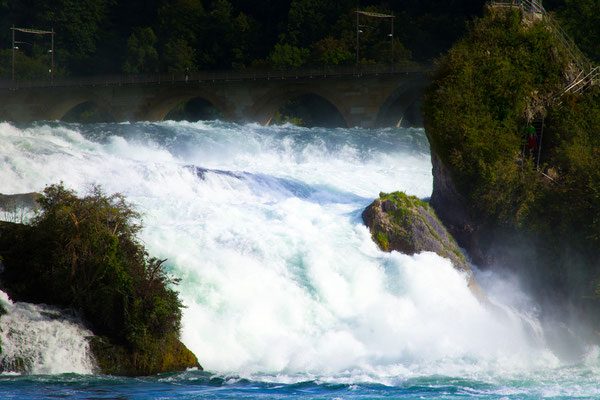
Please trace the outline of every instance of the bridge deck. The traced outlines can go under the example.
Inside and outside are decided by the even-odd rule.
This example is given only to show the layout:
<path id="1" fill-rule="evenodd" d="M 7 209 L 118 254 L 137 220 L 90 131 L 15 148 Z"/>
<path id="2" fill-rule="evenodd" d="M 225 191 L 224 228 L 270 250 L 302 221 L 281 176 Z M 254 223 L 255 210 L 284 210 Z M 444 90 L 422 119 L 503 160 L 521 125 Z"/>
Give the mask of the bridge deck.
<path id="1" fill-rule="evenodd" d="M 234 81 L 247 81 L 308 78 L 352 77 L 405 74 L 410 73 L 423 73 L 433 71 L 433 64 L 420 64 L 408 62 L 403 64 L 387 65 L 332 66 L 286 69 L 255 69 L 220 71 L 206 71 L 190 72 L 186 78 L 186 73 L 94 76 L 88 77 L 71 77 L 40 80 L 24 81 L 17 81 L 13 82 L 9 80 L 0 81 L 0 89 L 7 89 L 53 87 L 88 86 L 108 85 L 112 86 L 171 83 L 192 83 Z"/>

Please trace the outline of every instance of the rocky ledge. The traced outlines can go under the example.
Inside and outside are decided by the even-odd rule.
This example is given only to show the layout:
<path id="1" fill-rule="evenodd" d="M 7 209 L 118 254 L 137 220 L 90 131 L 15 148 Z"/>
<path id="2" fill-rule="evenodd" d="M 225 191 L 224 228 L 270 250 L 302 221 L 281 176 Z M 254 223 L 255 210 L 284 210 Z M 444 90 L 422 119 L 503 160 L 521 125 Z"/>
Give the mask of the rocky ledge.
<path id="1" fill-rule="evenodd" d="M 362 217 L 365 223 L 369 228 L 374 240 L 382 250 L 387 251 L 393 250 L 410 255 L 425 251 L 430 251 L 450 260 L 456 269 L 467 274 L 470 288 L 481 300 L 485 297 L 473 279 L 473 274 L 467 263 L 465 258 L 457 244 L 437 217 L 434 210 L 428 203 L 413 196 L 409 196 L 401 192 L 388 193 L 380 193 L 380 198 L 376 200 L 364 210 Z"/>
<path id="2" fill-rule="evenodd" d="M 90 339 L 90 346 L 95 359 L 100 371 L 105 374 L 123 376 L 146 376 L 160 373 L 184 371 L 189 368 L 195 368 L 203 370 L 196 357 L 181 341 L 174 337 L 164 340 L 161 347 L 151 351 L 152 355 L 133 352 L 128 349 L 124 346 L 120 346 L 109 343 L 107 338 L 95 336 Z"/>

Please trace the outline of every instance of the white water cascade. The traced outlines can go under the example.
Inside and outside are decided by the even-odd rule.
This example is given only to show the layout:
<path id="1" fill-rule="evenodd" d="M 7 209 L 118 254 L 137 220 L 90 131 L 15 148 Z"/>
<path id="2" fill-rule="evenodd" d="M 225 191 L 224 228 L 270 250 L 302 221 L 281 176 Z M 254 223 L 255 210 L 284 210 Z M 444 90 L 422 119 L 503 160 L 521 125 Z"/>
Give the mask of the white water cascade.
<path id="1" fill-rule="evenodd" d="M 219 373 L 282 381 L 317 377 L 323 380 L 387 382 L 425 374 L 475 376 L 497 370 L 515 372 L 558 365 L 558 360 L 544 345 L 535 316 L 492 298 L 499 306 L 489 307 L 480 303 L 469 290 L 465 279 L 448 261 L 428 252 L 413 256 L 380 252 L 361 221 L 361 211 L 382 192 L 400 190 L 424 198 L 431 194 L 432 180 L 428 144 L 422 129 L 387 129 L 378 130 L 243 126 L 218 122 L 74 125 L 51 122 L 22 128 L 0 123 L 0 193 L 41 191 L 46 184 L 61 182 L 83 194 L 92 182 L 101 184 L 107 192 L 122 192 L 143 214 L 143 241 L 153 256 L 165 258 L 172 273 L 181 280 L 178 290 L 185 305 L 182 340 L 198 357 L 205 369 Z"/>
<path id="2" fill-rule="evenodd" d="M 18 302 L 14 303 L 10 300 L 5 292 L 0 291 L 0 305 L 6 312 L 0 319 L 0 370 L 5 373 L 59 374 L 64 373 L 70 373 L 89 374 L 93 372 L 94 366 L 87 339 L 93 333 L 83 327 L 81 322 L 53 307 Z"/>

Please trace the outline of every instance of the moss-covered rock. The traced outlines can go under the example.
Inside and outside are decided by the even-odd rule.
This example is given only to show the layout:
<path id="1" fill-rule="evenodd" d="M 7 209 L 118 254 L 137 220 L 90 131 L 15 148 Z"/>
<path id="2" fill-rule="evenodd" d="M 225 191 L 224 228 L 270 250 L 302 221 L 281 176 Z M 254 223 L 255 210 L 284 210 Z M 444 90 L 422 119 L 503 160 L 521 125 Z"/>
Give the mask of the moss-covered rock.
<path id="1" fill-rule="evenodd" d="M 456 268 L 465 271 L 469 271 L 466 261 L 456 243 L 443 226 L 428 203 L 413 196 L 409 196 L 401 192 L 395 192 L 390 194 L 380 193 L 380 198 L 375 200 L 362 214 L 363 219 L 373 234 L 374 239 L 382 250 L 387 251 L 395 250 L 410 255 L 424 251 L 432 251 L 443 257 L 450 259 Z"/>
<path id="2" fill-rule="evenodd" d="M 362 216 L 365 223 L 369 228 L 374 240 L 382 250 L 387 251 L 393 250 L 410 255 L 426 251 L 430 251 L 450 260 L 456 269 L 467 274 L 470 288 L 482 299 L 484 298 L 482 291 L 473 279 L 472 271 L 467 264 L 464 256 L 455 241 L 437 217 L 434 210 L 428 203 L 413 196 L 409 196 L 402 192 L 395 192 L 390 194 L 380 193 L 380 197 L 364 210 Z"/>
<path id="3" fill-rule="evenodd" d="M 128 376 L 145 376 L 159 373 L 183 371 L 189 368 L 197 368 L 203 370 L 197 358 L 185 345 L 175 337 L 171 337 L 164 340 L 162 344 L 149 351 L 141 352 L 132 352 L 126 346 L 115 345 L 111 344 L 106 337 L 101 337 L 95 336 L 90 339 L 90 347 L 101 373 L 113 375 Z"/>

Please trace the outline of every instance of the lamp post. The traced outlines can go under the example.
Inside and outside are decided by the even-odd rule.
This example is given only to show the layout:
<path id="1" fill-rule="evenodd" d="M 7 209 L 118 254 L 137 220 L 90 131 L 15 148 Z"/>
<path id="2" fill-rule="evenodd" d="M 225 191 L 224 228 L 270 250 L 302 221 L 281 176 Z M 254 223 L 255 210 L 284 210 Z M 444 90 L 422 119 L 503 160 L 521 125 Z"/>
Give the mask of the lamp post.
<path id="1" fill-rule="evenodd" d="M 356 15 L 356 63 L 358 66 L 359 62 L 359 25 L 360 27 L 359 22 L 360 11 L 357 8 Z"/>
<path id="2" fill-rule="evenodd" d="M 390 33 L 391 39 L 391 60 L 392 66 L 394 63 L 394 17 L 392 13 L 391 20 L 391 35 Z"/>
<path id="3" fill-rule="evenodd" d="M 51 82 L 53 82 L 54 66 L 54 37 L 55 33 L 53 27 L 51 31 L 21 28 L 17 28 L 13 25 L 10 29 L 12 30 L 12 81 L 15 82 L 15 50 L 19 49 L 14 45 L 17 43 L 27 43 L 25 42 L 15 42 L 15 32 L 17 31 L 28 34 L 41 35 L 51 35 L 51 67 L 50 72 L 51 78 Z"/>
<path id="4" fill-rule="evenodd" d="M 11 29 L 12 29 L 12 79 L 13 83 L 15 79 L 14 75 L 15 73 L 15 33 L 14 24 Z"/>
<path id="5" fill-rule="evenodd" d="M 387 36 L 391 37 L 391 58 L 393 64 L 394 56 L 394 18 L 395 18 L 393 14 L 386 14 L 364 11 L 357 10 L 356 12 L 357 16 L 356 21 L 356 64 L 359 65 L 359 49 L 360 47 L 359 34 L 361 31 L 359 29 L 360 25 L 360 21 L 359 17 L 362 15 L 373 18 L 387 18 L 391 19 L 391 33 Z"/>
<path id="6" fill-rule="evenodd" d="M 55 32 L 54 34 L 54 30 L 52 27 L 51 34 L 51 69 L 50 73 L 51 77 L 51 85 L 53 85 L 54 65 L 54 38 Z"/>

